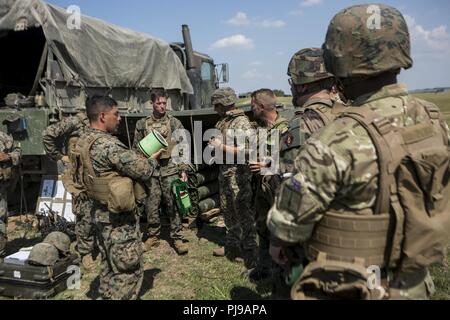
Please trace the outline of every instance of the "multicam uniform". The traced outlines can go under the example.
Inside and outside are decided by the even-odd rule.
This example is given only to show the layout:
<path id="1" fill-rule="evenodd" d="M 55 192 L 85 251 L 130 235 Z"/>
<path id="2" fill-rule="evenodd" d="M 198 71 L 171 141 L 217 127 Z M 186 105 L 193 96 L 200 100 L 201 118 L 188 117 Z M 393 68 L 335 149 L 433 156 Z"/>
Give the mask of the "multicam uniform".
<path id="1" fill-rule="evenodd" d="M 326 71 L 325 65 L 323 59 L 323 51 L 318 48 L 305 48 L 295 53 L 291 59 L 289 64 L 287 73 L 290 78 L 293 97 L 293 104 L 299 108 L 289 123 L 289 130 L 281 144 L 281 167 L 283 173 L 292 173 L 294 169 L 294 161 L 301 147 L 310 136 L 327 124 L 334 120 L 338 112 L 335 101 L 332 101 L 330 91 L 334 83 L 334 76 Z M 303 102 L 299 102 L 298 98 L 301 96 L 310 96 L 326 90 L 330 98 L 326 99 L 310 98 Z M 307 85 L 307 90 L 300 95 L 295 88 L 298 85 Z"/>
<path id="2" fill-rule="evenodd" d="M 139 220 L 137 210 L 126 212 L 114 213 L 109 211 L 106 205 L 93 198 L 93 207 L 97 236 L 102 257 L 99 292 L 104 299 L 137 299 L 143 280 L 143 267 L 141 234 L 139 230 Z M 117 173 L 121 176 L 144 182 L 149 181 L 158 164 L 153 160 L 144 158 L 128 148 L 114 136 L 100 130 L 90 129 L 79 140 L 77 148 L 81 154 L 86 147 L 78 147 L 88 142 L 92 143 L 89 153 L 89 158 L 92 164 L 92 168 L 96 176 L 93 181 L 100 177 L 113 173 Z M 87 168 L 83 167 L 77 175 L 86 175 Z"/>
<path id="3" fill-rule="evenodd" d="M 10 182 L 13 180 L 13 168 L 19 165 L 21 157 L 21 150 L 19 146 L 15 143 L 12 137 L 0 131 L 0 151 L 9 155 L 11 159 L 6 162 L 0 162 L 0 258 L 4 257 L 6 253 L 7 235 L 7 224 L 8 206 L 7 202 L 8 184 Z"/>
<path id="4" fill-rule="evenodd" d="M 302 145 L 304 144 L 306 140 L 323 127 L 334 120 L 338 113 L 344 110 L 345 106 L 336 104 L 330 99 L 309 99 L 303 106 L 301 111 L 296 112 L 296 113 L 289 123 L 289 131 L 285 136 L 281 144 L 281 153 L 282 171 L 285 173 L 292 173 L 294 169 L 294 161 L 298 154 Z"/>
<path id="5" fill-rule="evenodd" d="M 61 160 L 63 155 L 58 147 L 59 142 L 65 144 L 69 155 L 76 144 L 78 139 L 86 130 L 89 126 L 89 120 L 85 113 L 78 113 L 77 115 L 65 118 L 58 122 L 48 127 L 43 134 L 43 144 L 47 154 L 55 161 Z M 94 233 L 91 212 L 92 204 L 85 193 L 77 194 L 72 189 L 69 181 L 71 181 L 68 176 L 69 170 L 66 170 L 63 176 L 63 180 L 66 190 L 72 193 L 72 202 L 73 212 L 76 217 L 75 231 L 77 238 L 77 250 L 81 257 L 91 254 L 94 247 Z"/>
<path id="6" fill-rule="evenodd" d="M 166 113 L 162 118 L 158 119 L 153 115 L 140 120 L 136 124 L 136 128 L 134 137 L 133 148 L 138 151 L 138 143 L 153 130 L 159 132 L 166 140 L 169 144 L 169 148 L 161 155 L 160 162 L 160 176 L 153 176 L 147 186 L 150 191 L 150 195 L 146 200 L 146 206 L 148 225 L 148 232 L 150 237 L 159 236 L 161 224 L 159 210 L 162 201 L 166 209 L 166 213 L 170 220 L 170 235 L 173 240 L 182 240 L 183 238 L 180 232 L 182 228 L 180 215 L 175 205 L 171 189 L 171 183 L 178 178 L 180 173 L 188 170 L 188 166 L 183 164 L 178 165 L 173 163 L 171 156 L 172 151 L 175 144 L 172 140 L 172 135 L 175 130 L 183 130 L 184 128 L 180 121 L 171 115 Z"/>
<path id="7" fill-rule="evenodd" d="M 295 299 L 315 298 L 392 299 L 427 299 L 433 291 L 433 284 L 427 269 L 429 265 L 442 260 L 448 241 L 450 222 L 450 187 L 448 176 L 450 165 L 449 130 L 437 106 L 410 96 L 405 87 L 396 84 L 396 77 L 401 68 L 409 69 L 412 65 L 409 33 L 405 19 L 397 9 L 380 4 L 375 6 L 379 13 L 379 26 L 371 29 L 366 22 L 371 20 L 371 5 L 356 5 L 340 11 L 330 22 L 323 48 L 323 56 L 326 68 L 340 80 L 344 92 L 353 102 L 351 107 L 307 141 L 295 161 L 296 175 L 282 184 L 279 197 L 269 213 L 268 226 L 273 235 L 273 258 L 280 259 L 275 254 L 278 248 L 304 248 L 310 262 L 292 288 L 291 297 Z M 375 282 L 368 274 L 369 269 L 377 274 Z"/>
<path id="8" fill-rule="evenodd" d="M 259 237 L 258 260 L 258 266 L 261 268 L 265 268 L 270 269 L 272 262 L 269 252 L 270 238 L 270 232 L 268 231 L 266 223 L 268 211 L 272 206 L 274 202 L 275 196 L 281 182 L 281 177 L 277 174 L 263 176 L 258 174 L 257 181 L 255 193 L 256 229 Z M 283 139 L 283 136 L 287 131 L 289 127 L 288 120 L 278 115 L 274 123 L 269 128 L 268 124 L 259 128 L 268 130 L 267 137 L 268 148 L 270 148 L 271 142 L 271 136 L 274 131 L 278 131 L 280 139 Z M 281 147 L 281 141 L 279 146 Z"/>
<path id="9" fill-rule="evenodd" d="M 374 144 L 366 130 L 354 120 L 344 117 L 337 119 L 307 141 L 301 150 L 295 162 L 297 173 L 282 186 L 279 197 L 269 213 L 268 228 L 274 236 L 287 244 L 307 244 L 332 235 L 318 234 L 315 228 L 327 212 L 333 212 L 338 214 L 365 217 L 374 215 L 374 206 L 379 188 L 378 181 L 380 172 L 377 160 L 377 153 Z M 397 127 L 407 127 L 420 123 L 428 118 L 423 108 L 418 108 L 422 113 L 408 113 L 408 106 L 414 104 L 421 106 L 429 104 L 409 96 L 405 87 L 400 85 L 390 85 L 383 88 L 379 91 L 360 97 L 352 105 L 371 110 L 381 117 L 387 117 L 392 124 Z M 410 297 L 417 298 L 427 297 L 430 279 L 423 279 L 409 291 Z M 311 246 L 308 250 L 311 258 L 313 250 Z M 337 243 L 337 247 L 344 244 Z"/>
<path id="10" fill-rule="evenodd" d="M 252 175 L 248 166 L 239 164 L 221 164 L 219 167 L 219 179 L 220 208 L 225 220 L 226 232 L 225 254 L 230 258 L 242 256 L 247 267 L 253 267 L 255 263 L 256 243 L 256 234 L 254 216 L 254 210 L 252 207 L 252 196 L 251 179 Z M 235 130 L 240 130 L 244 131 L 252 129 L 252 125 L 242 109 L 235 109 L 227 112 L 225 116 L 216 124 L 216 128 L 221 131 L 225 143 L 234 139 L 229 136 Z"/>

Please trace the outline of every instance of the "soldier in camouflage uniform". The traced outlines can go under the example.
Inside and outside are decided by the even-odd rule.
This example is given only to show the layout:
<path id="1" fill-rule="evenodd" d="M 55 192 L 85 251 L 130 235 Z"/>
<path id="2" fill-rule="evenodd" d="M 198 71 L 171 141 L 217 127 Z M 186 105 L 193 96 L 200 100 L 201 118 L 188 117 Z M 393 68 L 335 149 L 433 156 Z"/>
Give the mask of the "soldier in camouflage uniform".
<path id="1" fill-rule="evenodd" d="M 259 155 L 259 162 L 254 163 L 250 162 L 250 169 L 254 173 L 256 180 L 256 187 L 255 194 L 256 228 L 258 235 L 259 243 L 258 252 L 257 267 L 251 270 L 249 274 L 250 279 L 257 280 L 268 277 L 272 274 L 272 260 L 269 254 L 270 234 L 266 226 L 267 214 L 274 201 L 275 194 L 281 182 L 280 172 L 272 172 L 272 170 L 262 171 L 270 164 L 264 158 L 265 155 Z M 267 139 L 266 143 L 269 154 L 272 154 L 274 145 L 273 136 L 274 132 L 278 133 L 277 137 L 281 138 L 288 131 L 288 120 L 280 116 L 276 108 L 276 98 L 272 90 L 268 89 L 261 89 L 252 93 L 252 110 L 258 124 L 258 129 L 263 129 L 267 130 Z"/>
<path id="2" fill-rule="evenodd" d="M 401 217 L 397 215 L 399 206 L 395 196 L 385 198 L 383 205 L 379 206 L 381 189 L 395 194 L 396 188 L 383 188 L 385 174 L 392 175 L 395 170 L 391 163 L 381 162 L 389 154 L 375 144 L 376 132 L 381 135 L 415 129 L 423 122 L 441 128 L 434 131 L 448 155 L 448 128 L 443 120 L 429 120 L 439 118 L 439 112 L 436 106 L 409 95 L 405 86 L 397 84 L 396 78 L 401 68 L 409 69 L 412 65 L 409 34 L 405 20 L 397 9 L 383 5 L 375 5 L 379 15 L 380 26 L 368 25 L 374 8 L 370 10 L 369 5 L 357 5 L 341 11 L 333 19 L 329 26 L 324 48 L 324 58 L 327 69 L 341 81 L 346 98 L 353 100 L 353 113 L 347 111 L 310 138 L 304 145 L 295 161 L 296 174 L 281 185 L 279 195 L 269 213 L 267 224 L 272 235 L 270 252 L 274 260 L 281 265 L 287 265 L 289 261 L 284 249 L 291 247 L 304 248 L 310 262 L 291 291 L 292 298 L 308 298 L 307 287 L 318 297 L 326 298 L 335 297 L 370 298 L 374 293 L 365 282 L 368 262 L 381 267 L 381 284 L 383 288 L 378 287 L 378 297 L 426 299 L 433 290 L 432 281 L 425 267 L 419 271 L 405 272 L 398 263 L 398 253 L 409 248 L 388 247 L 399 235 L 388 227 Z M 372 122 L 378 131 L 355 120 L 355 113 L 372 114 Z M 405 139 L 414 140 L 418 136 L 404 135 Z M 405 232 L 413 231 L 418 225 L 412 225 Z M 396 230 L 404 225 L 401 221 L 395 225 Z M 386 261 L 391 256 L 397 259 Z M 409 258 L 403 255 L 402 261 Z M 353 238 L 358 234 L 359 240 Z"/>
<path id="3" fill-rule="evenodd" d="M 294 161 L 302 144 L 314 133 L 333 120 L 343 108 L 342 104 L 336 103 L 339 97 L 335 90 L 335 81 L 334 76 L 326 71 L 322 55 L 322 50 L 317 48 L 306 48 L 295 53 L 290 62 L 288 68 L 289 83 L 290 83 L 293 96 L 293 104 L 298 108 L 294 116 L 290 121 L 289 125 L 290 129 L 282 143 L 281 158 L 282 156 L 282 170 L 287 173 L 292 173 Z"/>
<path id="4" fill-rule="evenodd" d="M 1 262 L 6 254 L 7 234 L 7 222 L 8 208 L 7 199 L 8 187 L 14 178 L 13 168 L 19 165 L 21 157 L 21 149 L 14 141 L 12 137 L 0 131 L 0 258 Z"/>
<path id="5" fill-rule="evenodd" d="M 143 280 L 142 241 L 139 225 L 139 216 L 136 208 L 123 212 L 113 212 L 110 208 L 100 196 L 105 194 L 107 200 L 112 189 L 104 190 L 105 186 L 111 186 L 112 177 L 128 177 L 134 180 L 145 182 L 149 181 L 157 166 L 156 158 L 160 156 L 160 152 L 147 159 L 129 149 L 112 134 L 116 132 L 120 121 L 119 113 L 116 101 L 108 97 L 93 96 L 87 103 L 87 115 L 90 121 L 90 128 L 78 141 L 75 150 L 71 155 L 71 163 L 75 169 L 74 176 L 77 182 L 81 181 L 93 203 L 93 213 L 101 255 L 101 267 L 99 292 L 102 299 L 137 299 Z M 78 163 L 82 163 L 81 167 L 77 167 Z"/>
<path id="6" fill-rule="evenodd" d="M 226 231 L 226 237 L 225 246 L 215 249 L 213 253 L 216 256 L 225 256 L 232 261 L 239 261 L 243 258 L 246 268 L 254 268 L 256 261 L 256 234 L 254 216 L 254 211 L 252 207 L 252 198 L 251 179 L 252 175 L 248 166 L 244 164 L 228 164 L 225 162 L 219 165 L 219 178 L 220 208 L 225 221 Z M 215 128 L 222 133 L 222 140 L 217 137 L 210 140 L 210 145 L 223 152 L 235 156 L 243 149 L 248 148 L 248 144 L 244 145 L 230 144 L 234 136 L 235 130 L 240 130 L 244 131 L 252 129 L 252 125 L 242 109 L 237 108 L 235 105 L 237 97 L 233 89 L 229 88 L 217 89 L 212 95 L 211 102 L 215 109 L 221 117 Z"/>
<path id="7" fill-rule="evenodd" d="M 176 251 L 179 255 L 188 253 L 187 240 L 182 236 L 181 231 L 182 227 L 180 215 L 176 207 L 171 189 L 171 185 L 173 181 L 179 178 L 186 183 L 188 178 L 187 173 L 188 168 L 187 165 L 174 163 L 171 157 L 172 150 L 175 145 L 173 135 L 176 130 L 185 130 L 180 121 L 166 112 L 167 101 L 167 97 L 164 91 L 155 91 L 151 96 L 153 107 L 153 114 L 146 118 L 139 120 L 136 124 L 133 147 L 138 151 L 138 143 L 153 130 L 159 132 L 166 140 L 169 144 L 168 148 L 162 155 L 160 159 L 160 176 L 154 176 L 151 181 L 147 186 L 150 191 L 150 195 L 146 200 L 146 207 L 148 226 L 148 238 L 145 243 L 145 251 L 149 250 L 151 246 L 157 245 L 161 224 L 159 210 L 162 202 L 165 209 L 165 214 L 169 217 L 170 223 L 170 236 Z"/>
<path id="8" fill-rule="evenodd" d="M 72 204 L 73 212 L 76 218 L 75 231 L 77 239 L 76 250 L 80 256 L 83 267 L 87 270 L 93 269 L 94 263 L 92 255 L 94 247 L 94 232 L 91 211 L 92 204 L 86 194 L 80 193 L 73 189 L 69 175 L 70 170 L 66 169 L 63 175 L 63 182 L 66 190 L 72 194 Z M 84 112 L 78 112 L 75 116 L 67 117 L 45 129 L 43 136 L 43 144 L 47 154 L 51 158 L 55 161 L 61 160 L 66 167 L 69 165 L 69 156 L 62 153 L 59 146 L 64 145 L 68 155 L 76 144 L 77 140 L 86 130 L 89 126 L 89 120 Z"/>

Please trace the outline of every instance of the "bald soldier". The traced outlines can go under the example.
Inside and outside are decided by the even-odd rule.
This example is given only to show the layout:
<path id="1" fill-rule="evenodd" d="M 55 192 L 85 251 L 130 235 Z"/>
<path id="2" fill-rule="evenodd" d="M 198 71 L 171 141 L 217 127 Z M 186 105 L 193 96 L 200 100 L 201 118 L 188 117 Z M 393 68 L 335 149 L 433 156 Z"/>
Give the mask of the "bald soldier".
<path id="1" fill-rule="evenodd" d="M 258 251 L 257 266 L 249 274 L 250 279 L 255 280 L 259 280 L 268 277 L 272 275 L 272 261 L 269 254 L 270 234 L 266 226 L 267 214 L 274 201 L 275 195 L 281 181 L 280 171 L 272 170 L 266 170 L 270 165 L 272 160 L 264 155 L 260 154 L 257 162 L 250 162 L 250 168 L 256 178 L 255 203 L 256 218 L 255 218 L 258 237 Z M 253 114 L 258 124 L 258 129 L 262 129 L 266 130 L 266 141 L 263 142 L 267 145 L 268 156 L 273 154 L 274 151 L 279 153 L 280 143 L 280 139 L 288 130 L 289 124 L 288 120 L 281 116 L 276 109 L 276 97 L 272 90 L 268 89 L 261 89 L 252 93 L 252 99 L 251 101 Z M 272 149 L 277 147 L 277 151 Z M 278 157 L 276 161 L 280 161 Z M 273 140 L 278 139 L 278 141 Z"/>

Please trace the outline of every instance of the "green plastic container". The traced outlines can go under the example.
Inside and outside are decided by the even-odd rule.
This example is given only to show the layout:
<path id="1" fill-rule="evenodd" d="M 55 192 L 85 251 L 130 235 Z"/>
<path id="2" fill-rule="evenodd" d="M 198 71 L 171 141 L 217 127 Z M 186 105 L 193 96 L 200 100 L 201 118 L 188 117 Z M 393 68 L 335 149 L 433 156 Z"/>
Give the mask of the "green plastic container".
<path id="1" fill-rule="evenodd" d="M 178 208 L 181 215 L 183 216 L 187 216 L 190 211 L 192 207 L 192 205 L 190 197 L 188 190 L 188 186 L 186 182 L 181 181 L 180 179 L 177 179 L 172 182 L 171 186 L 172 192 L 174 195 L 176 202 Z"/>
<path id="2" fill-rule="evenodd" d="M 143 139 L 138 143 L 139 148 L 147 157 L 151 157 L 154 153 L 158 152 L 160 149 L 167 148 L 168 144 L 166 140 L 161 135 L 159 132 L 153 130 Z"/>

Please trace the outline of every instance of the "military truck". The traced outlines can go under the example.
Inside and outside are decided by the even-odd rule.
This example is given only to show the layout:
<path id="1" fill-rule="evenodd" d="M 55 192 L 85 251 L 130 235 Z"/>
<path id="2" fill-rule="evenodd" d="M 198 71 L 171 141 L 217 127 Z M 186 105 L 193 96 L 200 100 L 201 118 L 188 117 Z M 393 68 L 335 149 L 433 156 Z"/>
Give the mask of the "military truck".
<path id="1" fill-rule="evenodd" d="M 56 164 L 46 156 L 42 143 L 42 133 L 47 126 L 82 110 L 87 96 L 95 94 L 108 94 L 118 101 L 122 119 L 119 136 L 126 144 L 131 145 L 136 121 L 151 112 L 150 94 L 153 88 L 165 88 L 169 94 L 169 107 L 174 115 L 180 119 L 188 130 L 192 130 L 194 121 L 201 120 L 205 128 L 210 127 L 218 120 L 210 105 L 210 96 L 220 83 L 228 81 L 228 64 L 215 65 L 211 57 L 193 50 L 189 29 L 187 25 L 182 26 L 183 42 L 168 43 L 154 37 L 113 25 L 97 19 L 77 14 L 39 0 L 7 0 L 0 3 L 0 45 L 1 49 L 0 70 L 0 129 L 11 134 L 20 142 L 23 154 L 23 162 L 21 170 L 21 190 L 27 190 L 28 204 L 31 208 L 35 203 L 40 182 L 43 175 L 57 174 Z"/>

